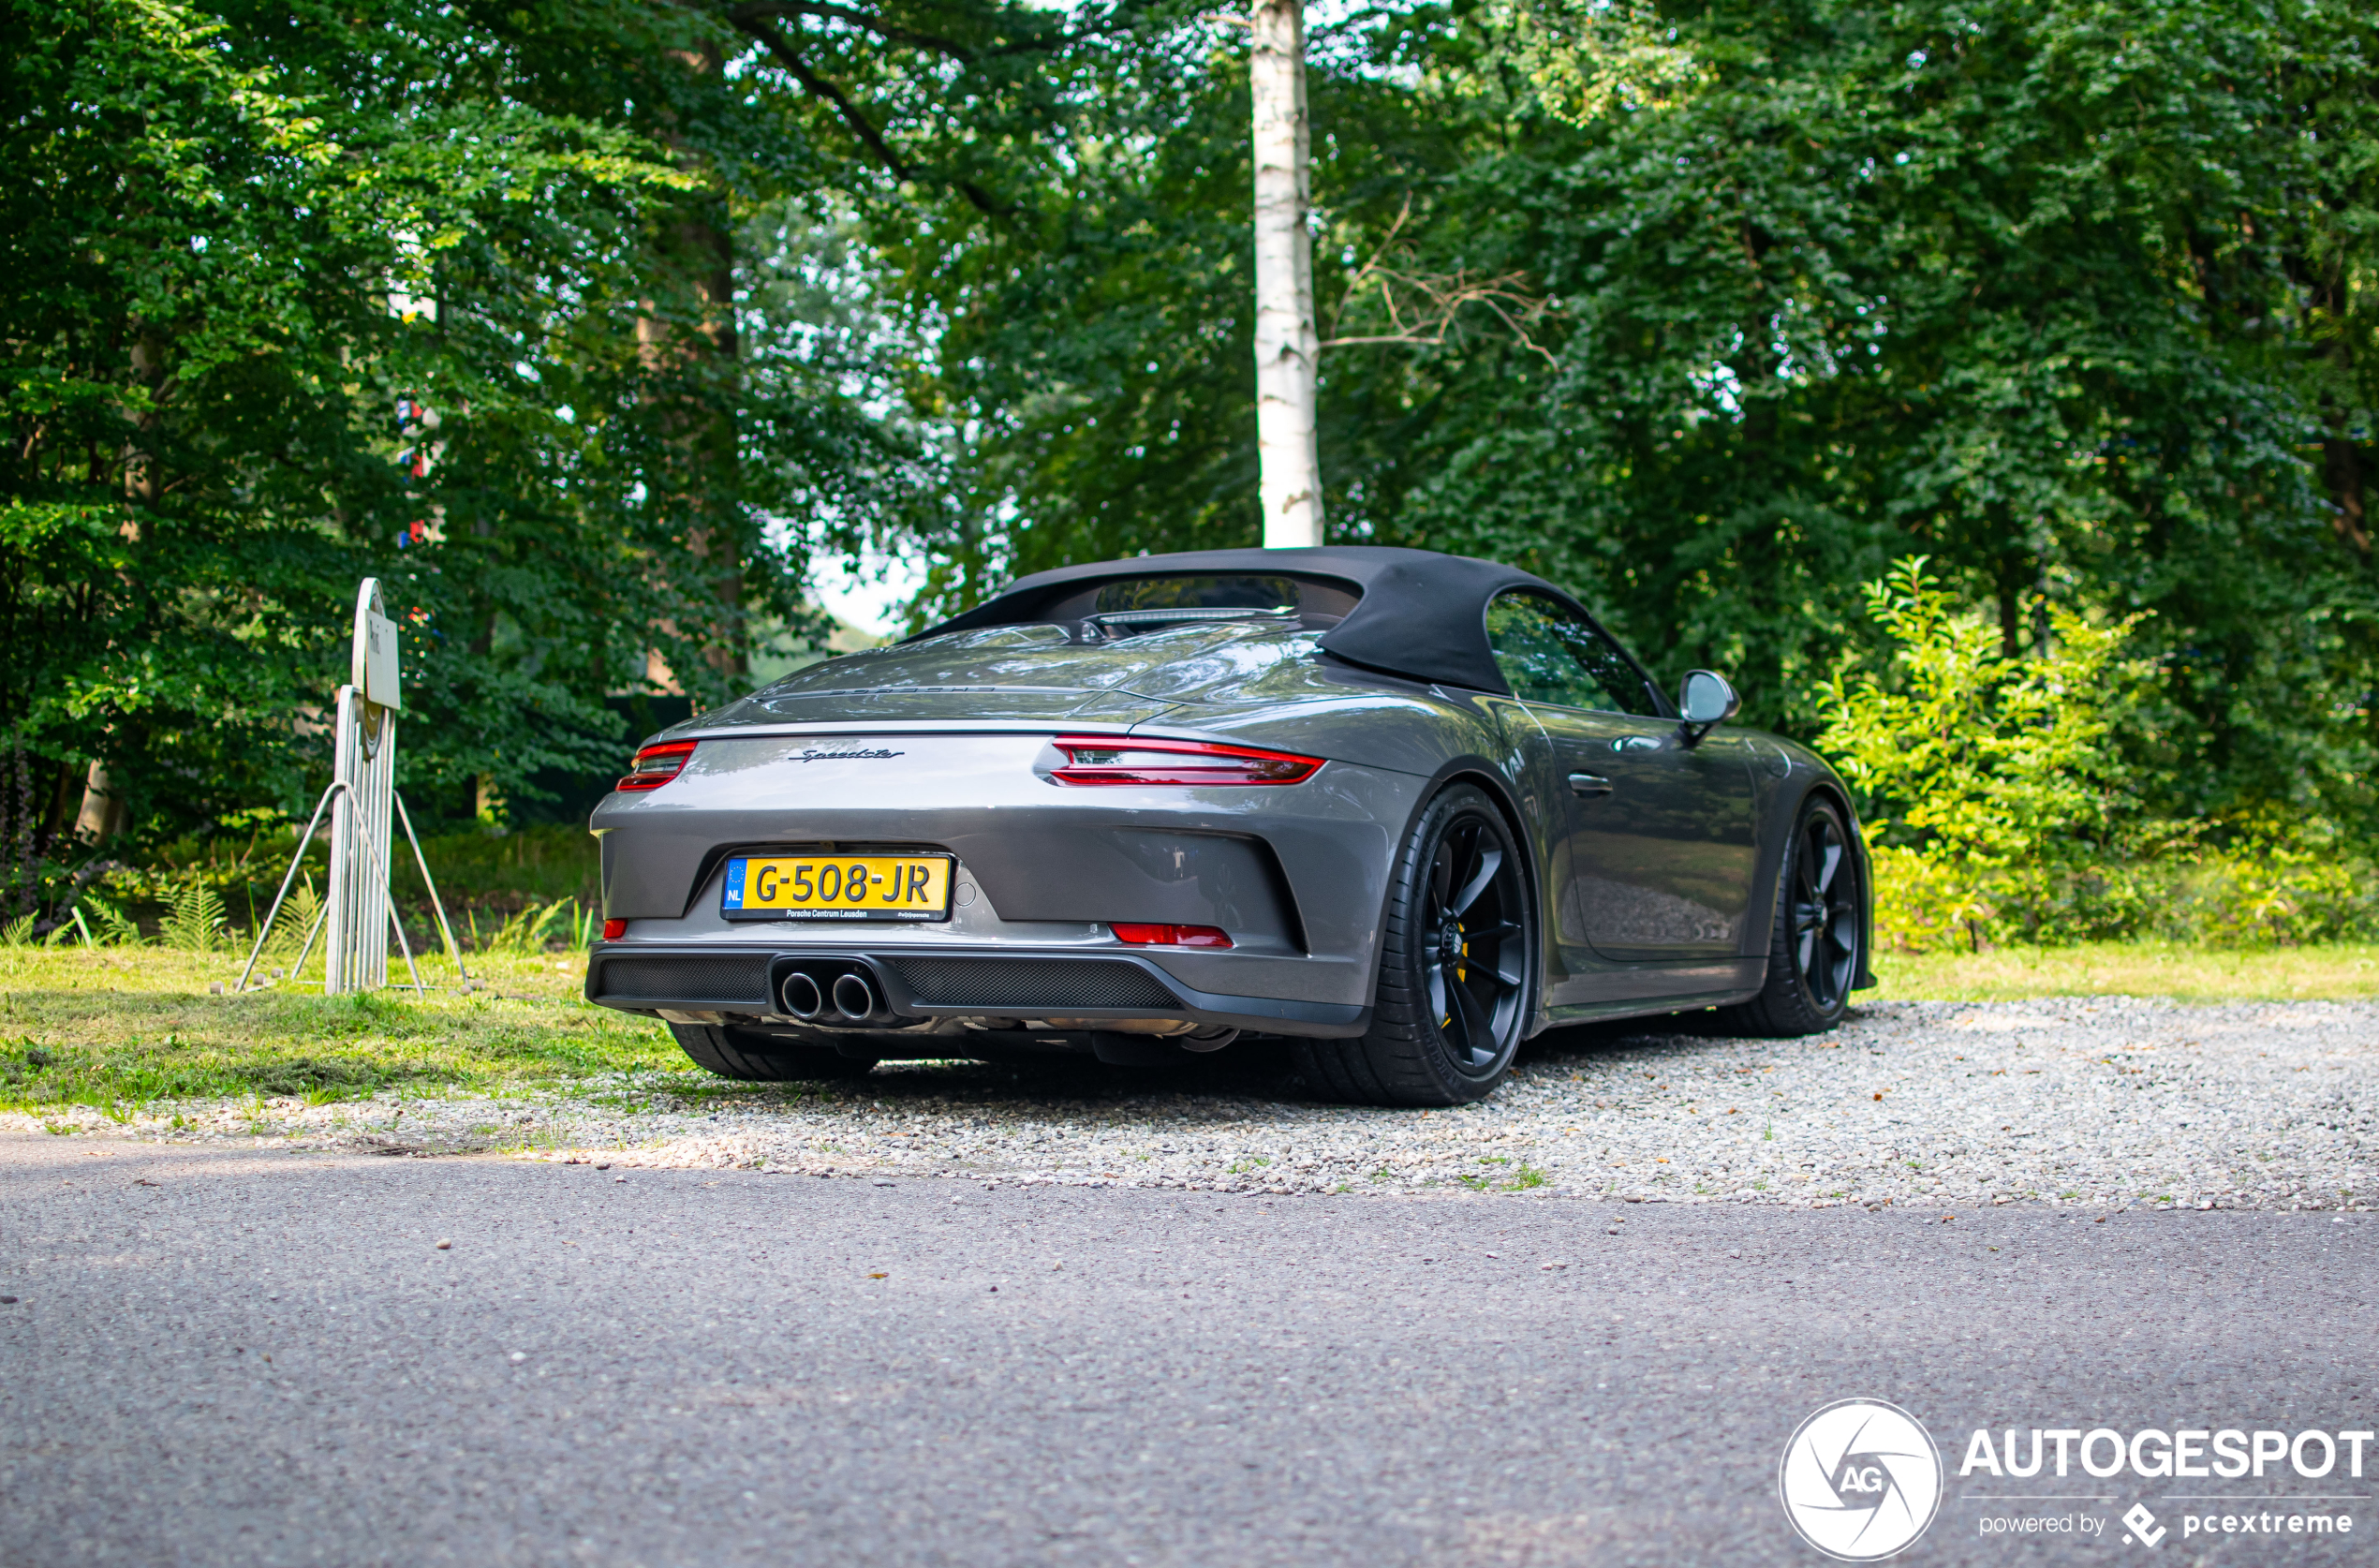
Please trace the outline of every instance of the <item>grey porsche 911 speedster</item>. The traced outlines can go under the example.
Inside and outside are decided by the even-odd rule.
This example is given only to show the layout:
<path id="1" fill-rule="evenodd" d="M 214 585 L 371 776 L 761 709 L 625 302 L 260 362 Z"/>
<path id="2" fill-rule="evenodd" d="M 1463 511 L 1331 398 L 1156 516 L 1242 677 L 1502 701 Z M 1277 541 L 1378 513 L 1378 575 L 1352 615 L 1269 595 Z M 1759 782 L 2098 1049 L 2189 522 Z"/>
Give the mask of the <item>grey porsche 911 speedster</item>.
<path id="1" fill-rule="evenodd" d="M 1737 700 L 1721 676 L 1692 671 L 1675 702 L 1572 598 L 1529 573 L 1481 560 L 1383 547 L 1148 555 L 1041 573 L 908 642 L 825 661 L 653 737 L 591 820 L 600 840 L 605 927 L 586 971 L 592 1001 L 664 1019 L 696 1063 L 731 1078 L 783 1081 L 863 1074 L 879 1060 L 1076 1052 L 1131 1066 L 1178 1061 L 1240 1040 L 1278 1044 L 1319 1094 L 1374 1104 L 1448 1105 L 1490 1094 L 1529 1036 L 1571 1022 L 1716 1007 L 1732 1031 L 1789 1036 L 1833 1027 L 1867 974 L 1870 880 L 1849 791 L 1824 762 L 1793 742 L 1729 724 Z"/>

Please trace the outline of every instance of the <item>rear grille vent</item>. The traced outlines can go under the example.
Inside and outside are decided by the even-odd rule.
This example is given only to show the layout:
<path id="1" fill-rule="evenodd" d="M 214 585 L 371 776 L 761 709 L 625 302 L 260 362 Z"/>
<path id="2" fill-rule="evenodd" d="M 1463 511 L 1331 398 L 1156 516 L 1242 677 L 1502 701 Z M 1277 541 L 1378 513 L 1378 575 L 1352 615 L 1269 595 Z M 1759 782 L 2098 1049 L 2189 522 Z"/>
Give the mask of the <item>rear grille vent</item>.
<path id="1" fill-rule="evenodd" d="M 767 1004 L 769 954 L 744 957 L 690 955 L 610 958 L 603 966 L 598 995 L 601 997 L 724 1004 L 761 1008 Z"/>
<path id="2" fill-rule="evenodd" d="M 888 959 L 888 963 L 919 1004 L 942 1007 L 979 1007 L 987 1011 L 1043 1014 L 1099 1009 L 1179 1010 L 1183 1003 L 1138 965 L 1113 959 L 1065 961 L 956 957 Z"/>

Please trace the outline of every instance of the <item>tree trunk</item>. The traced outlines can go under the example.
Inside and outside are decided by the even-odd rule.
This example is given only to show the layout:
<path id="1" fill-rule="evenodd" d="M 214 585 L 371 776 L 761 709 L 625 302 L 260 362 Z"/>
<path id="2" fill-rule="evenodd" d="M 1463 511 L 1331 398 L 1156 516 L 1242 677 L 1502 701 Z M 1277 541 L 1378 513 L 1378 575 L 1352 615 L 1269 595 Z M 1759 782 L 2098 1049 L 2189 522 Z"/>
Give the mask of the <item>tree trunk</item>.
<path id="1" fill-rule="evenodd" d="M 113 792 L 108 770 L 99 762 L 95 760 L 88 764 L 85 789 L 78 814 L 75 832 L 85 843 L 96 845 L 124 830 L 128 813 L 124 800 Z"/>
<path id="2" fill-rule="evenodd" d="M 1318 339 L 1314 312 L 1310 236 L 1307 221 L 1309 203 L 1309 145 L 1305 82 L 1301 0 L 1262 0 L 1253 12 L 1252 89 L 1258 433 L 1263 544 L 1267 547 L 1310 547 L 1322 543 L 1322 502 L 1316 439 Z"/>

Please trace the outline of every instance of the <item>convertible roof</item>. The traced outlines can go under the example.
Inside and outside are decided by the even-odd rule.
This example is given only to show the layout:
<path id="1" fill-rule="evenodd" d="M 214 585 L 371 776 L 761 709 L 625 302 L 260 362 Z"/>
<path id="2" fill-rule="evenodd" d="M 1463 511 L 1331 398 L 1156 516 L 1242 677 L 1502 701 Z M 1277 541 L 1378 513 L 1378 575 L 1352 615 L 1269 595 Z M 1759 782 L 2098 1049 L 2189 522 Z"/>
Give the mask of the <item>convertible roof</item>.
<path id="1" fill-rule="evenodd" d="M 1058 569 L 1020 579 L 1000 595 L 920 636 L 1033 621 L 1050 603 L 1087 584 L 1155 575 L 1201 572 L 1273 573 L 1338 581 L 1360 590 L 1357 606 L 1320 639 L 1322 649 L 1349 662 L 1421 681 L 1509 695 L 1510 688 L 1496 664 L 1484 624 L 1486 603 L 1498 591 L 1517 586 L 1536 588 L 1568 604 L 1575 601 L 1534 574 L 1485 560 L 1412 549 L 1349 546 L 1293 549 L 1242 549 L 1156 555 Z"/>

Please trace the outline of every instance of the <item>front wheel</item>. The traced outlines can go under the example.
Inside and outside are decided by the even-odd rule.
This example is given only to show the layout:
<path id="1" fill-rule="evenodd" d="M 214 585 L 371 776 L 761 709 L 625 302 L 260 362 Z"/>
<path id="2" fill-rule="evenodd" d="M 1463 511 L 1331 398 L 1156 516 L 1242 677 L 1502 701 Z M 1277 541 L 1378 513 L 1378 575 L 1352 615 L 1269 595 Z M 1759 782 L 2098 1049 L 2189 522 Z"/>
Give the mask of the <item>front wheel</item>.
<path id="1" fill-rule="evenodd" d="M 1308 1085 L 1326 1098 L 1346 1102 L 1410 1106 L 1448 1106 L 1483 1099 L 1502 1083 L 1526 1028 L 1537 922 L 1521 853 L 1496 803 L 1477 787 L 1458 785 L 1441 793 L 1421 814 L 1397 858 L 1382 936 L 1382 955 L 1370 1030 L 1358 1040 L 1302 1040 L 1293 1056 Z"/>
<path id="2" fill-rule="evenodd" d="M 696 1064 L 726 1079 L 755 1082 L 845 1081 L 865 1076 L 875 1065 L 874 1058 L 846 1057 L 830 1047 L 784 1045 L 769 1035 L 721 1026 L 672 1024 L 668 1026 L 679 1044 Z"/>
<path id="3" fill-rule="evenodd" d="M 1766 984 L 1758 998 L 1721 1011 L 1725 1022 L 1739 1033 L 1790 1038 L 1831 1029 L 1842 1022 L 1859 969 L 1865 923 L 1858 861 L 1849 827 L 1839 807 L 1824 797 L 1811 797 L 1802 806 L 1780 869 Z"/>

